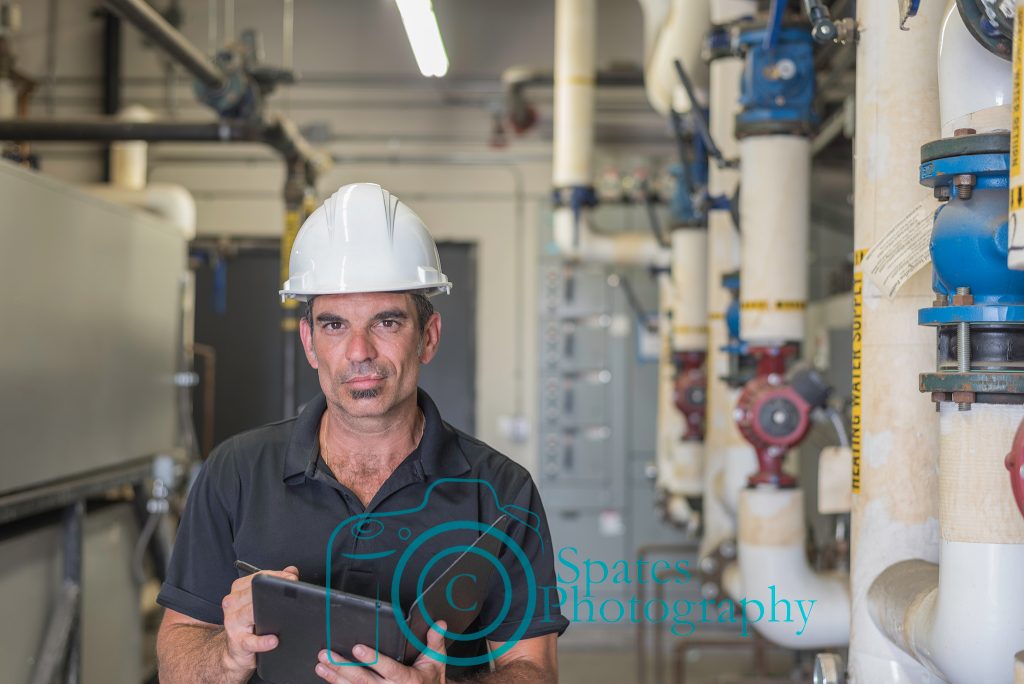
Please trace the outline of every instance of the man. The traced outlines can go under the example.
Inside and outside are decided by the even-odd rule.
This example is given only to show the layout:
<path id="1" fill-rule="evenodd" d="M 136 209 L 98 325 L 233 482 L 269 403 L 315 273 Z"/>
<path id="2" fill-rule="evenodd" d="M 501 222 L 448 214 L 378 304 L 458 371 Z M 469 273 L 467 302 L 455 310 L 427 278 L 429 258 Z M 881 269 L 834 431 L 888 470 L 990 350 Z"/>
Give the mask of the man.
<path id="1" fill-rule="evenodd" d="M 555 586 L 552 548 L 543 508 L 529 473 L 506 457 L 443 422 L 431 398 L 417 388 L 419 366 L 432 360 L 440 341 L 441 321 L 426 296 L 450 290 L 432 238 L 413 211 L 374 183 L 345 185 L 309 217 L 296 238 L 282 295 L 307 302 L 299 333 L 308 361 L 317 370 L 323 394 L 306 405 L 298 416 L 235 436 L 219 446 L 207 460 L 191 492 L 159 603 L 167 608 L 157 641 L 161 682 L 257 682 L 256 655 L 276 648 L 276 636 L 254 634 L 252 576 L 239 576 L 232 563 L 239 558 L 279 577 L 327 585 L 367 596 L 389 597 L 400 555 L 395 547 L 428 539 L 396 579 L 402 608 L 417 597 L 417 580 L 431 568 L 435 577 L 444 567 L 434 562 L 448 553 L 437 534 L 451 520 L 487 526 L 503 513 L 518 511 L 517 523 L 505 530 L 520 552 L 501 552 L 501 571 L 509 583 L 494 582 L 470 631 L 487 637 L 474 640 L 445 638 L 443 621 L 431 630 L 416 662 L 409 667 L 374 652 L 374 643 L 353 650 L 354 664 L 323 650 L 309 668 L 327 682 L 439 682 L 462 675 L 475 682 L 557 682 L 557 637 L 567 625 L 546 589 Z M 367 516 L 396 522 L 387 535 L 347 522 Z"/>

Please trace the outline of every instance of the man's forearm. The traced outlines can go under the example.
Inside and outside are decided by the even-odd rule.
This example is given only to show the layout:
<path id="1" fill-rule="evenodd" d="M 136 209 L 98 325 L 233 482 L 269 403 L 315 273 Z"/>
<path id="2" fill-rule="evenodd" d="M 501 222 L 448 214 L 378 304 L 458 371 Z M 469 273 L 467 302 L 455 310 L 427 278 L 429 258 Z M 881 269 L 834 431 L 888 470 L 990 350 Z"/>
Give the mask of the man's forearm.
<path id="1" fill-rule="evenodd" d="M 555 684 L 557 680 L 557 674 L 549 671 L 531 662 L 520 661 L 509 663 L 492 672 L 479 674 L 466 679 L 452 680 L 460 684 Z"/>
<path id="2" fill-rule="evenodd" d="M 157 650 L 159 675 L 161 684 L 243 684 L 251 677 L 252 671 L 241 672 L 228 667 L 226 662 L 227 650 L 227 639 L 224 630 L 193 625 L 179 624 L 171 626 L 159 637 Z"/>

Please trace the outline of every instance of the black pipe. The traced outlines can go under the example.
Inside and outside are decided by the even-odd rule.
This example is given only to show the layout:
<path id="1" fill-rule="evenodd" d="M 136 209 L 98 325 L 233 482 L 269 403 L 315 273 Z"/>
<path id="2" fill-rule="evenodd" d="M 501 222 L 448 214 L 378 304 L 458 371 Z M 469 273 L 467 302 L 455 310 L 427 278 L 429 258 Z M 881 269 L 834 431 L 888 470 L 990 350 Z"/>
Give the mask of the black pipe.
<path id="1" fill-rule="evenodd" d="M 594 86 L 599 87 L 642 87 L 644 83 L 643 71 L 639 69 L 612 69 L 610 70 L 600 70 L 596 72 Z M 554 73 L 548 71 L 528 73 L 523 78 L 507 82 L 505 87 L 510 88 L 532 86 L 554 86 Z"/>
<path id="2" fill-rule="evenodd" d="M 259 122 L 228 120 L 217 122 L 133 122 L 97 117 L 92 119 L 68 120 L 57 119 L 27 120 L 0 120 L 0 140 L 35 141 L 97 141 L 102 142 L 135 140 L 153 142 L 194 142 L 239 141 L 264 142 L 270 129 L 266 124 Z"/>
<path id="3" fill-rule="evenodd" d="M 106 4 L 148 37 L 164 49 L 174 60 L 180 64 L 196 78 L 210 88 L 216 90 L 224 86 L 227 80 L 222 70 L 213 63 L 181 33 L 167 22 L 161 15 L 143 0 L 106 0 Z"/>
<path id="4" fill-rule="evenodd" d="M 121 44 L 122 25 L 120 17 L 112 12 L 101 10 L 104 24 L 103 45 L 103 74 L 102 95 L 103 101 L 102 114 L 109 116 L 117 115 L 121 108 L 121 65 L 122 61 Z M 111 176 L 109 146 L 103 155 L 103 182 L 110 182 Z"/>
<path id="5" fill-rule="evenodd" d="M 102 97 L 103 101 L 102 114 L 110 116 L 118 114 L 121 108 L 121 68 L 122 58 L 121 45 L 122 25 L 120 17 L 109 11 L 103 11 L 104 26 L 103 49 L 103 80 Z"/>

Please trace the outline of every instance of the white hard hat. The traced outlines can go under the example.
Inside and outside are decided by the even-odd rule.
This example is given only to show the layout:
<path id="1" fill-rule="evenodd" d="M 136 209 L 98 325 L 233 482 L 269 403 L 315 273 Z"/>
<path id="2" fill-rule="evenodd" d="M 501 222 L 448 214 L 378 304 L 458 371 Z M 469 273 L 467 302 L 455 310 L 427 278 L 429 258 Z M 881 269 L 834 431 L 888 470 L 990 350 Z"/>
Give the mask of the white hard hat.
<path id="1" fill-rule="evenodd" d="M 449 293 L 452 285 L 441 271 L 439 256 L 433 239 L 418 216 L 395 196 L 375 183 L 353 183 L 341 187 L 306 219 L 296 237 L 290 254 L 289 277 L 280 293 L 283 299 L 291 298 L 306 301 L 313 296 L 329 294 L 423 290 L 422 294 L 429 296 L 442 292 Z"/>

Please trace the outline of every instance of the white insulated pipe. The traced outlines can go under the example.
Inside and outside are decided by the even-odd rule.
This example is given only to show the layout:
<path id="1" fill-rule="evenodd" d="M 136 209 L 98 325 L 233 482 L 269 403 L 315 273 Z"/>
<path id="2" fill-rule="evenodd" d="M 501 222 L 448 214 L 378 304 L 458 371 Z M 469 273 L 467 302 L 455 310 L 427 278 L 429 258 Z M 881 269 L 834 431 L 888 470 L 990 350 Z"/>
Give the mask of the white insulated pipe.
<path id="1" fill-rule="evenodd" d="M 639 0 L 645 15 L 645 36 L 651 41 L 645 48 L 644 80 L 647 96 L 651 105 L 660 115 L 667 117 L 673 109 L 679 113 L 689 112 L 693 105 L 679 81 L 674 65 L 675 60 L 679 60 L 690 77 L 701 105 L 706 105 L 708 82 L 708 71 L 701 56 L 702 42 L 710 26 L 710 11 L 707 3 L 691 0 L 671 0 L 668 10 L 664 12 L 664 3 L 657 0 Z"/>
<path id="2" fill-rule="evenodd" d="M 805 312 L 808 289 L 806 262 L 809 244 L 810 208 L 810 140 L 804 136 L 790 135 L 749 136 L 740 141 L 741 177 L 740 220 L 742 231 L 741 272 L 741 328 L 743 339 L 753 346 L 779 345 L 788 341 L 803 341 L 805 334 Z"/>
<path id="3" fill-rule="evenodd" d="M 553 133 L 553 186 L 557 189 L 592 186 L 592 156 L 594 132 L 594 102 L 596 63 L 596 0 L 557 0 L 555 6 L 555 53 Z M 598 234 L 590 229 L 591 212 L 584 207 L 577 215 L 570 206 L 555 208 L 553 219 L 553 240 L 560 253 L 564 256 L 594 262 L 666 266 L 670 259 L 669 250 L 661 247 L 653 236 L 629 233 L 611 237 Z"/>
<path id="4" fill-rule="evenodd" d="M 803 650 L 842 646 L 848 643 L 850 619 L 849 576 L 842 572 L 818 573 L 808 565 L 805 544 L 806 531 L 802 489 L 758 488 L 744 490 L 740 496 L 739 533 L 739 564 L 744 599 L 760 601 L 765 613 L 758 617 L 756 605 L 747 604 L 747 618 L 765 639 L 784 647 Z M 767 619 L 774 604 L 776 620 Z"/>
<path id="5" fill-rule="evenodd" d="M 123 188 L 105 184 L 84 186 L 85 190 L 95 196 L 111 202 L 140 209 L 165 219 L 179 229 L 186 240 L 192 240 L 196 235 L 197 226 L 195 201 L 191 193 L 181 185 L 166 183 L 152 183 L 141 189 Z"/>
<path id="6" fill-rule="evenodd" d="M 688 428 L 684 416 L 675 405 L 675 382 L 677 370 L 672 358 L 675 352 L 705 351 L 708 337 L 707 304 L 706 290 L 707 284 L 707 233 L 705 229 L 683 228 L 672 231 L 672 254 L 671 275 L 664 274 L 659 277 L 659 296 L 665 304 L 660 308 L 659 320 L 661 341 L 659 359 L 656 460 L 657 468 L 656 487 L 668 497 L 666 509 L 671 519 L 681 524 L 695 520 L 685 498 L 700 495 L 703 487 L 704 444 L 699 441 L 681 441 Z"/>
<path id="7" fill-rule="evenodd" d="M 706 351 L 708 343 L 708 270 L 707 257 L 708 233 L 705 228 L 679 228 L 671 232 L 672 263 L 671 272 L 673 295 L 671 311 L 672 322 L 671 335 L 671 344 L 673 351 Z"/>
<path id="8" fill-rule="evenodd" d="M 1020 581 L 1024 568 L 1024 524 L 1007 483 L 1003 461 L 1004 453 L 1024 415 L 1023 406 L 974 404 L 970 411 L 959 411 L 951 401 L 942 403 L 940 413 L 940 561 L 938 565 L 919 560 L 904 561 L 887 568 L 870 587 L 868 599 L 873 621 L 891 640 L 944 680 L 954 684 L 1012 684 L 1015 656 L 1024 643 L 1024 613 L 1020 599 Z"/>
<path id="9" fill-rule="evenodd" d="M 553 219 L 553 240 L 560 254 L 568 258 L 575 258 L 590 262 L 614 264 L 668 266 L 671 259 L 670 249 L 661 247 L 654 238 L 636 233 L 625 233 L 611 237 L 597 234 L 590 227 L 591 212 L 586 209 L 582 210 L 577 217 L 571 207 L 559 207 L 554 210 Z"/>
<path id="10" fill-rule="evenodd" d="M 555 48 L 553 138 L 553 186 L 557 188 L 590 186 L 592 181 L 592 153 L 594 134 L 594 104 L 596 61 L 596 0 L 557 0 L 555 6 Z"/>
<path id="11" fill-rule="evenodd" d="M 1009 129 L 1013 93 L 1012 84 L 1012 66 L 1010 62 L 991 53 L 972 36 L 964 24 L 956 4 L 953 0 L 947 7 L 943 21 L 938 54 L 939 104 L 942 137 L 952 137 L 957 128 L 971 128 L 980 133 Z"/>
<path id="12" fill-rule="evenodd" d="M 674 404 L 674 383 L 676 368 L 672 361 L 671 330 L 671 312 L 674 301 L 674 284 L 669 274 L 662 274 L 658 277 L 659 299 L 659 333 L 658 402 L 656 418 L 657 439 L 656 444 L 656 488 L 667 497 L 666 510 L 674 522 L 685 525 L 692 520 L 692 513 L 685 501 L 685 497 L 700 495 L 701 489 L 702 443 L 682 442 L 681 438 L 686 429 L 685 419 Z"/>
<path id="13" fill-rule="evenodd" d="M 733 298 L 721 283 L 723 275 L 738 271 L 740 263 L 740 238 L 730 213 L 723 210 L 709 211 L 707 271 L 708 321 L 707 382 L 704 473 L 703 528 L 698 557 L 702 558 L 712 553 L 721 543 L 735 538 L 738 491 L 746 487 L 748 477 L 758 469 L 754 448 L 741 435 L 732 416 L 739 392 L 719 378 L 728 374 L 730 357 L 722 348 L 729 342 L 725 316 Z M 713 60 L 710 65 L 709 129 L 712 137 L 727 159 L 737 158 L 739 154 L 738 142 L 735 137 L 735 117 L 739 110 L 740 83 L 744 67 L 743 58 L 729 56 Z M 710 165 L 709 172 L 709 192 L 714 196 L 733 197 L 739 182 L 739 169 Z M 753 0 L 711 0 L 710 5 L 712 20 L 717 24 L 755 13 Z"/>
<path id="14" fill-rule="evenodd" d="M 143 141 L 119 141 L 111 144 L 109 153 L 110 171 L 110 182 L 112 186 L 129 190 L 141 190 L 145 188 L 147 183 L 147 168 L 148 144 Z M 119 113 L 118 118 L 125 121 L 136 122 L 151 122 L 154 118 L 153 113 L 145 107 L 133 105 L 126 108 Z"/>
<path id="15" fill-rule="evenodd" d="M 938 558 L 938 426 L 933 404 L 919 392 L 919 373 L 935 371 L 935 331 L 916 324 L 919 309 L 932 305 L 931 266 L 925 266 L 890 299 L 883 296 L 857 265 L 855 269 L 853 452 L 856 477 L 852 505 L 851 548 L 852 616 L 848 671 L 851 684 L 919 684 L 941 681 L 884 636 L 869 616 L 867 591 L 882 570 L 910 557 L 933 561 Z M 892 3 L 885 0 L 869 0 L 856 4 L 860 30 L 857 55 L 854 255 L 863 255 L 918 203 L 936 207 L 930 190 L 919 185 L 920 146 L 939 137 L 937 54 L 941 15 L 924 10 L 914 18 L 909 31 L 901 31 Z"/>

